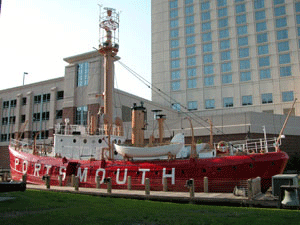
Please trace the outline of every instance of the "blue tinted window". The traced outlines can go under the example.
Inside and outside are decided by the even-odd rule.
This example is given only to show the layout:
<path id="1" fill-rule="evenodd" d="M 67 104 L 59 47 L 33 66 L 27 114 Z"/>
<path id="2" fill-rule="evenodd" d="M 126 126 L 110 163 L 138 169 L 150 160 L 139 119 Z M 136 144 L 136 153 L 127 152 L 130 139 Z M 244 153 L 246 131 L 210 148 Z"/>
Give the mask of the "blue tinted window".
<path id="1" fill-rule="evenodd" d="M 210 2 L 206 1 L 208 2 L 201 3 L 201 10 L 208 10 L 210 7 Z"/>
<path id="2" fill-rule="evenodd" d="M 279 64 L 285 64 L 290 63 L 290 54 L 289 53 L 287 54 L 283 54 L 279 55 Z"/>
<path id="3" fill-rule="evenodd" d="M 248 95 L 250 96 L 242 96 L 242 104 L 243 106 L 248 105 L 252 105 L 253 104 L 252 100 L 252 96 Z"/>
<path id="4" fill-rule="evenodd" d="M 247 36 L 245 37 L 239 37 L 238 40 L 238 45 L 240 46 L 244 46 L 248 45 L 248 37 Z"/>
<path id="5" fill-rule="evenodd" d="M 181 111 L 181 105 L 178 103 L 172 103 L 172 109 L 173 109 L 179 112 Z"/>
<path id="6" fill-rule="evenodd" d="M 204 42 L 211 41 L 212 40 L 211 33 L 211 32 L 207 33 L 203 33 L 202 36 L 202 41 Z"/>
<path id="7" fill-rule="evenodd" d="M 270 66 L 270 61 L 269 56 L 265 56 L 267 57 L 260 57 L 259 60 L 259 67 Z"/>
<path id="8" fill-rule="evenodd" d="M 259 22 L 261 23 L 256 23 L 256 32 L 260 32 L 266 30 L 267 29 L 267 25 L 266 22 Z"/>
<path id="9" fill-rule="evenodd" d="M 213 74 L 214 73 L 214 69 L 213 65 L 206 65 L 202 68 L 204 68 L 204 74 L 208 75 L 209 74 Z"/>
<path id="10" fill-rule="evenodd" d="M 171 28 L 175 28 L 178 27 L 178 19 L 174 20 L 171 20 L 170 22 L 170 26 Z"/>
<path id="11" fill-rule="evenodd" d="M 267 33 L 263 33 L 261 34 L 257 34 L 257 43 L 261 43 L 268 42 L 268 37 Z"/>
<path id="12" fill-rule="evenodd" d="M 286 6 L 282 6 L 280 7 L 276 7 L 274 10 L 275 16 L 279 16 L 284 15 L 286 14 L 285 7 Z"/>
<path id="13" fill-rule="evenodd" d="M 195 27 L 193 26 L 187 26 L 186 29 L 186 34 L 194 34 L 195 32 Z"/>
<path id="14" fill-rule="evenodd" d="M 298 15 L 297 14 L 296 19 L 297 24 L 300 24 L 300 15 Z"/>
<path id="15" fill-rule="evenodd" d="M 237 32 L 239 36 L 244 35 L 248 33 L 247 29 L 247 25 L 243 25 L 245 26 L 241 26 L 237 27 Z"/>
<path id="16" fill-rule="evenodd" d="M 205 54 L 207 55 L 203 55 L 203 62 L 204 64 L 211 63 L 213 62 L 213 58 L 212 54 Z"/>
<path id="17" fill-rule="evenodd" d="M 173 30 L 170 31 L 170 36 L 171 38 L 175 38 L 178 37 L 179 33 L 179 30 L 177 29 Z"/>
<path id="18" fill-rule="evenodd" d="M 171 74 L 171 79 L 174 80 L 180 79 L 180 70 L 175 70 L 177 71 L 172 71 Z"/>
<path id="19" fill-rule="evenodd" d="M 262 100 L 262 104 L 266 104 L 273 103 L 272 93 L 265 93 L 261 95 Z"/>
<path id="20" fill-rule="evenodd" d="M 218 22 L 219 28 L 223 28 L 228 26 L 228 18 L 224 18 L 226 19 L 220 19 Z"/>
<path id="21" fill-rule="evenodd" d="M 211 109 L 215 108 L 215 100 L 213 99 L 208 99 L 206 100 L 205 101 L 205 109 Z"/>
<path id="22" fill-rule="evenodd" d="M 287 66 L 285 67 L 280 67 L 280 76 L 282 77 L 287 76 L 291 76 L 292 74 L 291 70 L 291 66 Z"/>
<path id="23" fill-rule="evenodd" d="M 171 58 L 179 58 L 180 53 L 179 55 L 179 49 L 175 49 L 177 50 L 172 50 L 170 53 Z"/>
<path id="24" fill-rule="evenodd" d="M 226 107 L 233 107 L 233 97 L 225 97 L 227 98 L 223 98 L 223 106 Z"/>
<path id="25" fill-rule="evenodd" d="M 283 42 L 278 43 L 278 52 L 284 51 L 288 51 L 289 49 L 289 42 L 287 41 Z"/>
<path id="26" fill-rule="evenodd" d="M 251 72 L 249 71 L 247 72 L 241 72 L 240 75 L 240 81 L 250 81 L 251 79 Z"/>
<path id="27" fill-rule="evenodd" d="M 287 21 L 285 17 L 283 18 L 276 19 L 276 28 L 279 28 L 287 26 Z"/>
<path id="28" fill-rule="evenodd" d="M 181 67 L 180 66 L 180 60 L 172 60 L 171 63 L 171 68 L 173 69 Z"/>
<path id="29" fill-rule="evenodd" d="M 205 44 L 201 45 L 203 46 L 203 52 L 211 52 L 212 50 L 212 44 L 210 43 Z"/>
<path id="30" fill-rule="evenodd" d="M 270 69 L 263 69 L 261 70 L 260 71 L 260 78 L 261 80 L 266 79 L 272 78 L 271 77 Z"/>
<path id="31" fill-rule="evenodd" d="M 237 16 L 236 17 L 236 23 L 239 24 L 246 24 L 247 22 L 246 18 L 246 14 L 241 15 Z"/>
<path id="32" fill-rule="evenodd" d="M 237 14 L 240 13 L 247 11 L 246 10 L 245 4 L 239 4 L 241 5 L 236 5 L 236 12 Z"/>
<path id="33" fill-rule="evenodd" d="M 227 62 L 229 63 L 222 63 L 221 66 L 221 71 L 222 73 L 227 72 L 231 72 L 232 68 L 231 67 L 231 62 Z"/>
<path id="34" fill-rule="evenodd" d="M 177 0 L 173 1 L 172 2 L 171 0 L 170 5 L 171 10 L 173 8 L 177 8 L 178 6 L 178 4 Z"/>
<path id="35" fill-rule="evenodd" d="M 264 0 L 254 0 L 254 7 L 255 9 L 259 9 L 264 8 Z"/>
<path id="36" fill-rule="evenodd" d="M 223 29 L 225 30 L 221 30 L 220 29 L 219 34 L 220 39 L 227 38 L 229 37 L 229 30 L 227 29 Z"/>
<path id="37" fill-rule="evenodd" d="M 207 12 L 203 12 L 201 15 L 202 22 L 203 21 L 210 20 L 210 12 L 209 11 Z"/>
<path id="38" fill-rule="evenodd" d="M 196 57 L 188 57 L 187 60 L 187 66 L 192 66 L 196 65 Z"/>
<path id="39" fill-rule="evenodd" d="M 194 22 L 194 16 L 187 16 L 185 19 L 185 24 L 193 24 Z"/>
<path id="40" fill-rule="evenodd" d="M 224 17 L 228 15 L 227 12 L 227 8 L 221 8 L 223 9 L 219 9 L 218 12 L 218 17 Z"/>
<path id="41" fill-rule="evenodd" d="M 77 77 L 77 85 L 78 87 L 82 86 L 86 86 L 88 85 L 89 71 L 89 63 L 87 62 L 82 63 L 78 64 Z"/>
<path id="42" fill-rule="evenodd" d="M 264 11 L 259 11 L 255 12 L 255 20 L 262 20 L 266 19 L 265 11 L 263 10 Z"/>
<path id="43" fill-rule="evenodd" d="M 241 60 L 240 63 L 240 70 L 243 70 L 250 69 L 250 60 Z"/>
<path id="44" fill-rule="evenodd" d="M 175 91 L 180 90 L 180 81 L 173 81 L 175 82 L 171 82 L 171 87 L 172 91 Z"/>
<path id="45" fill-rule="evenodd" d="M 190 7 L 186 7 L 185 10 L 186 15 L 189 15 L 194 13 L 194 7 L 192 6 L 188 6 Z"/>
<path id="46" fill-rule="evenodd" d="M 218 2 L 217 6 L 220 7 L 228 5 L 227 4 L 227 0 L 218 0 Z"/>
<path id="47" fill-rule="evenodd" d="M 186 50 L 186 55 L 194 55 L 196 52 L 196 47 L 194 46 L 190 47 L 187 47 Z"/>
<path id="48" fill-rule="evenodd" d="M 197 87 L 197 83 L 196 79 L 189 79 L 187 82 L 188 89 L 189 88 L 196 88 Z"/>
<path id="49" fill-rule="evenodd" d="M 175 10 L 170 11 L 170 18 L 174 18 L 178 17 L 178 10 L 177 9 Z"/>
<path id="50" fill-rule="evenodd" d="M 249 57 L 249 48 L 243 48 L 239 49 L 239 56 L 240 58 Z"/>
<path id="51" fill-rule="evenodd" d="M 230 41 L 228 40 L 224 40 L 220 41 L 220 49 L 223 49 L 221 50 L 226 49 L 230 48 Z"/>
<path id="52" fill-rule="evenodd" d="M 260 45 L 262 46 L 258 46 L 258 55 L 268 54 L 269 53 L 268 46 L 269 45 Z"/>
<path id="53" fill-rule="evenodd" d="M 226 75 L 222 75 L 222 83 L 224 84 L 228 84 L 232 83 L 232 74 L 224 74 Z"/>
<path id="54" fill-rule="evenodd" d="M 203 32 L 211 30 L 211 22 L 205 22 L 207 23 L 202 23 L 202 30 Z"/>
<path id="55" fill-rule="evenodd" d="M 231 51 L 223 51 L 225 52 L 221 52 L 221 61 L 230 60 L 231 59 L 230 52 Z"/>
<path id="56" fill-rule="evenodd" d="M 273 0 L 275 6 L 276 5 L 285 3 L 285 0 Z"/>
<path id="57" fill-rule="evenodd" d="M 289 91 L 285 92 L 282 92 L 282 100 L 283 102 L 292 101 L 294 100 L 294 96 L 293 91 Z"/>
<path id="58" fill-rule="evenodd" d="M 295 3 L 295 6 L 296 12 L 300 12 L 300 2 L 296 2 L 298 3 Z"/>
<path id="59" fill-rule="evenodd" d="M 190 36 L 186 37 L 186 45 L 190 45 L 195 43 L 195 36 Z"/>
<path id="60" fill-rule="evenodd" d="M 204 80 L 204 86 L 213 86 L 214 84 L 214 77 L 212 76 L 208 77 L 205 77 Z"/>
<path id="61" fill-rule="evenodd" d="M 198 105 L 197 107 L 197 101 L 189 101 L 188 104 L 188 110 L 197 110 Z"/>
<path id="62" fill-rule="evenodd" d="M 179 41 L 177 40 L 171 40 L 171 44 L 170 42 L 171 48 L 175 48 L 179 46 Z"/>
<path id="63" fill-rule="evenodd" d="M 196 68 L 188 68 L 187 71 L 187 75 L 188 77 L 192 77 L 196 76 L 197 72 L 196 73 Z"/>

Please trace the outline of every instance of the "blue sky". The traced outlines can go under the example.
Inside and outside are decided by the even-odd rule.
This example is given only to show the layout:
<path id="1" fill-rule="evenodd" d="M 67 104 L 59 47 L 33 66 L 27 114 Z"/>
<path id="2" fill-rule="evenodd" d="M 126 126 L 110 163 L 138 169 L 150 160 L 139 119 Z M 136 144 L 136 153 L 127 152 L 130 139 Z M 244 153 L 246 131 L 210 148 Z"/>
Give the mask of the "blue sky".
<path id="1" fill-rule="evenodd" d="M 99 19 L 99 3 L 105 7 L 110 7 L 120 11 L 120 49 L 118 55 L 124 63 L 147 80 L 151 82 L 151 0 L 2 0 L 2 6 L 0 20 L 0 90 L 23 85 L 23 72 L 29 72 L 25 79 L 25 84 L 33 83 L 45 80 L 64 76 L 64 69 L 67 64 L 63 60 L 63 58 L 91 51 L 98 47 L 99 33 L 98 25 Z M 116 66 L 116 87 L 122 90 L 150 99 L 152 94 L 149 89 L 125 70 L 117 63 Z"/>

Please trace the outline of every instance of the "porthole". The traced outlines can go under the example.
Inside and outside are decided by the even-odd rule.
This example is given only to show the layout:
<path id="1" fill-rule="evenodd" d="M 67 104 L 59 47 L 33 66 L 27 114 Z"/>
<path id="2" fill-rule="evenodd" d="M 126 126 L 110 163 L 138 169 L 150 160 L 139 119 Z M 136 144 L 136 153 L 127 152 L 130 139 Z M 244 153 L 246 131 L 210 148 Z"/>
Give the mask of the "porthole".
<path id="1" fill-rule="evenodd" d="M 87 143 L 87 139 L 84 139 L 83 142 L 85 145 Z"/>
<path id="2" fill-rule="evenodd" d="M 115 143 L 116 145 L 117 141 L 116 138 L 115 140 L 114 138 L 113 143 Z"/>
<path id="3" fill-rule="evenodd" d="M 116 151 L 114 151 L 114 155 L 118 155 L 118 152 Z"/>
<path id="4" fill-rule="evenodd" d="M 98 142 L 100 145 L 102 143 L 102 139 L 99 139 Z"/>
<path id="5" fill-rule="evenodd" d="M 252 163 L 248 166 L 251 168 L 253 168 L 253 164 Z"/>
<path id="6" fill-rule="evenodd" d="M 218 170 L 220 173 L 221 169 L 222 168 L 217 168 L 217 172 Z"/>
<path id="7" fill-rule="evenodd" d="M 232 166 L 233 170 L 237 170 L 237 166 Z"/>
<path id="8" fill-rule="evenodd" d="M 274 166 L 275 164 L 275 162 L 271 162 L 271 166 Z"/>
<path id="9" fill-rule="evenodd" d="M 184 174 L 184 170 L 181 170 L 181 173 Z"/>
<path id="10" fill-rule="evenodd" d="M 59 141 L 63 142 L 63 139 L 62 139 Z"/>
<path id="11" fill-rule="evenodd" d="M 73 139 L 73 143 L 76 143 L 77 140 L 75 139 Z"/>
<path id="12" fill-rule="evenodd" d="M 202 169 L 202 172 L 205 173 L 206 173 L 206 169 Z"/>
<path id="13" fill-rule="evenodd" d="M 158 175 L 158 171 L 155 171 L 155 175 Z"/>

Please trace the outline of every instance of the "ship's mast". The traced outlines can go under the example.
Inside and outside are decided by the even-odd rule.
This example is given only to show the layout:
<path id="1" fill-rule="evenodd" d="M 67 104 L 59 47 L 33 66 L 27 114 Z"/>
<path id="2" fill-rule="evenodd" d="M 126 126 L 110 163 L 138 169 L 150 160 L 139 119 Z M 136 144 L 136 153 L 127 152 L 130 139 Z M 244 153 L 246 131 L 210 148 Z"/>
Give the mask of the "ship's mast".
<path id="1" fill-rule="evenodd" d="M 100 37 L 99 52 L 104 58 L 104 116 L 105 130 L 106 134 L 110 133 L 112 125 L 113 115 L 113 99 L 114 77 L 114 61 L 115 61 L 114 57 L 117 55 L 119 47 L 118 40 L 119 17 L 119 13 L 115 9 L 109 8 L 104 8 L 104 13 L 100 12 L 100 18 L 99 22 L 100 32 Z"/>

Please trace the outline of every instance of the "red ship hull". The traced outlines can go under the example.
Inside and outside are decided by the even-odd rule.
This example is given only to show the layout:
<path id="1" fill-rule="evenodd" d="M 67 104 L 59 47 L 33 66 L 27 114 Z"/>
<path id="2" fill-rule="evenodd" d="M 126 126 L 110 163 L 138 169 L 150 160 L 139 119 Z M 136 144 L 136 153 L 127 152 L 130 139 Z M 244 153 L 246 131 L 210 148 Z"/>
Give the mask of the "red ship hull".
<path id="1" fill-rule="evenodd" d="M 101 187 L 106 188 L 104 178 L 110 177 L 112 181 L 112 187 L 116 189 L 127 189 L 128 177 L 131 176 L 132 182 L 132 189 L 144 189 L 145 178 L 149 178 L 150 182 L 151 190 L 163 190 L 163 180 L 166 176 L 169 191 L 189 191 L 185 185 L 187 180 L 193 178 L 195 182 L 195 191 L 203 191 L 203 181 L 204 177 L 208 177 L 210 192 L 232 192 L 235 186 L 241 185 L 241 182 L 251 178 L 261 177 L 262 181 L 262 189 L 265 190 L 271 186 L 271 179 L 274 175 L 283 173 L 289 157 L 285 152 L 280 151 L 261 154 L 255 154 L 236 156 L 229 156 L 201 159 L 187 159 L 143 161 L 101 160 L 94 161 L 86 160 L 68 160 L 64 158 L 57 158 L 38 156 L 23 152 L 17 151 L 9 147 L 11 174 L 13 180 L 21 180 L 23 175 L 27 173 L 27 182 L 34 184 L 44 184 L 42 177 L 48 174 L 51 178 L 51 185 L 59 185 L 59 175 L 61 175 L 63 185 L 70 185 L 71 177 L 73 174 L 79 177 L 81 187 L 96 187 L 96 177 L 99 175 Z"/>

